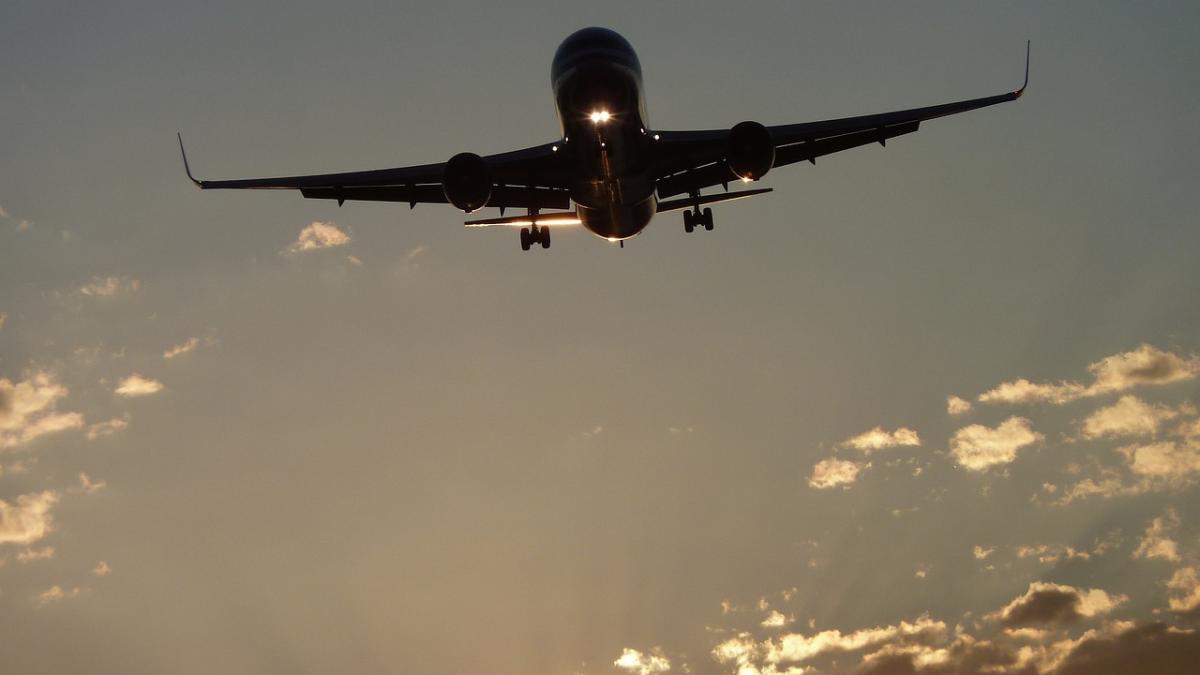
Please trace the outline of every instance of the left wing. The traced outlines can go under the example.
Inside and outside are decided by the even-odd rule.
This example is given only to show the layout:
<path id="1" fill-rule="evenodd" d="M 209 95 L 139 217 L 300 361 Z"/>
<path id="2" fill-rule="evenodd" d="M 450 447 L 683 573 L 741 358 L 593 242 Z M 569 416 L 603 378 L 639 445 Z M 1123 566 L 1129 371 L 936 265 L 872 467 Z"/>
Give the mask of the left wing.
<path id="1" fill-rule="evenodd" d="M 366 171 L 248 179 L 222 180 L 199 180 L 192 176 L 180 134 L 179 145 L 188 177 L 201 189 L 299 190 L 303 198 L 334 199 L 341 203 L 348 200 L 406 202 L 413 206 L 418 203 L 448 203 L 442 185 L 446 162 Z M 533 208 L 569 208 L 569 194 L 554 143 L 549 143 L 520 150 L 483 157 L 494 186 L 486 206 Z"/>
<path id="2" fill-rule="evenodd" d="M 887 139 L 917 131 L 920 122 L 1016 100 L 1022 95 L 1028 83 L 1029 63 L 1029 46 L 1027 42 L 1024 84 L 1017 90 L 1002 94 L 907 110 L 805 123 L 766 127 L 775 146 L 774 168 L 804 161 L 815 163 L 816 158 L 851 148 L 878 142 L 885 146 Z M 702 188 L 727 183 L 735 179 L 724 158 L 729 129 L 698 131 L 658 131 L 658 193 L 660 198 L 697 191 Z"/>

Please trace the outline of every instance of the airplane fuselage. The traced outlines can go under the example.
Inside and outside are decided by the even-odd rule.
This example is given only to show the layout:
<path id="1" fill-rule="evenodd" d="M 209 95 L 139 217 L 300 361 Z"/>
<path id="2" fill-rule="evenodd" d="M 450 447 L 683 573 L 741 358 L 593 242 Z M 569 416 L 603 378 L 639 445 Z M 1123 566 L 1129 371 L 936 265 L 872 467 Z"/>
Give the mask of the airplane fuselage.
<path id="1" fill-rule="evenodd" d="M 647 126 L 641 69 L 637 56 L 627 41 L 617 33 L 603 28 L 586 28 L 571 35 L 557 49 L 551 71 L 551 83 L 562 130 L 564 159 L 570 163 L 571 182 L 570 193 L 582 224 L 593 233 L 612 241 L 633 237 L 644 229 L 656 212 L 655 185 L 652 163 L 653 134 Z"/>

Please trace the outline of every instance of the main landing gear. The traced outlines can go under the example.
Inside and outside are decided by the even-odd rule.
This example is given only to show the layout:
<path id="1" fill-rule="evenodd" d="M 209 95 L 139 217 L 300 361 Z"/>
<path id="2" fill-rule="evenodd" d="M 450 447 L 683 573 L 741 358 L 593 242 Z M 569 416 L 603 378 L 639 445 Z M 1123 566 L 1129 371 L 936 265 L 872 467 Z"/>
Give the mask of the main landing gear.
<path id="1" fill-rule="evenodd" d="M 714 224 L 712 210 L 706 207 L 702 212 L 697 208 L 690 210 L 685 210 L 683 213 L 685 231 L 691 233 L 697 227 L 702 227 L 708 231 L 713 230 Z"/>
<path id="2" fill-rule="evenodd" d="M 539 228 L 535 223 L 529 228 L 522 228 L 520 232 L 520 240 L 522 251 L 528 251 L 535 243 L 540 244 L 542 248 L 548 249 L 551 243 L 550 236 L 550 230 L 548 226 L 543 226 Z"/>

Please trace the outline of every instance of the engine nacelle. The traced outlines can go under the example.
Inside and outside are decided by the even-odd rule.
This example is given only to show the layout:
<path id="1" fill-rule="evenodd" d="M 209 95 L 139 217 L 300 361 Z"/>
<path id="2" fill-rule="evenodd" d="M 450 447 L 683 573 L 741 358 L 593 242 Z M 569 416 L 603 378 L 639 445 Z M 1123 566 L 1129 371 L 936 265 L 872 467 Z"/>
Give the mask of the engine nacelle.
<path id="1" fill-rule="evenodd" d="M 735 177 L 748 181 L 759 180 L 773 167 L 775 159 L 775 145 L 768 130 L 760 122 L 746 121 L 734 126 L 729 132 L 726 143 L 726 162 Z"/>
<path id="2" fill-rule="evenodd" d="M 453 156 L 445 165 L 442 180 L 443 192 L 448 201 L 457 208 L 468 213 L 475 211 L 485 206 L 491 197 L 492 189 L 491 175 L 486 163 L 480 156 L 473 153 L 464 152 Z"/>

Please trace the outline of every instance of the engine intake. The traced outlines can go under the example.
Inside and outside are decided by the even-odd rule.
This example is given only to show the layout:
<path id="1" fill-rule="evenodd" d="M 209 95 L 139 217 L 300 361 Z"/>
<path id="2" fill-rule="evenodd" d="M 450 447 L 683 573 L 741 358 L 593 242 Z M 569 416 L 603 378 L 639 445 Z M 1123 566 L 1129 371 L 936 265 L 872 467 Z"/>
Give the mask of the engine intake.
<path id="1" fill-rule="evenodd" d="M 761 179 L 773 167 L 775 159 L 775 145 L 768 130 L 760 122 L 746 121 L 736 125 L 730 130 L 726 143 L 726 162 L 735 177 L 748 181 Z"/>
<path id="2" fill-rule="evenodd" d="M 445 165 L 442 181 L 443 191 L 447 200 L 458 209 L 468 213 L 475 211 L 485 206 L 491 197 L 492 189 L 491 175 L 486 163 L 480 156 L 473 153 L 464 152 L 453 156 Z"/>

